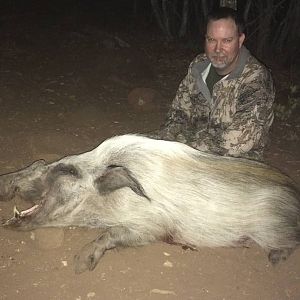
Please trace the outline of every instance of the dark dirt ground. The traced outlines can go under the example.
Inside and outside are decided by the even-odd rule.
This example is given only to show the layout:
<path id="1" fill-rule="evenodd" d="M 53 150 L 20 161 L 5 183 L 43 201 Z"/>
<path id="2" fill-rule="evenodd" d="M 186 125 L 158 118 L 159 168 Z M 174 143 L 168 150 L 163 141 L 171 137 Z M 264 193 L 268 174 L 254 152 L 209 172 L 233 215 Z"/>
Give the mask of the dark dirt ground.
<path id="1" fill-rule="evenodd" d="M 52 161 L 69 154 L 83 152 L 93 148 L 106 138 L 113 135 L 131 132 L 144 132 L 157 129 L 162 122 L 179 83 L 186 71 L 188 64 L 197 52 L 181 45 L 166 44 L 154 32 L 123 26 L 113 28 L 98 24 L 87 18 L 58 16 L 54 19 L 28 13 L 20 15 L 8 15 L 2 18 L 1 36 L 0 93 L 0 173 L 6 173 L 22 167 L 39 158 Z M 300 248 L 287 261 L 275 267 L 270 266 L 265 253 L 255 245 L 247 249 L 202 249 L 198 251 L 184 250 L 180 247 L 159 243 L 140 248 L 107 252 L 94 271 L 75 276 L 73 269 L 73 256 L 85 244 L 98 235 L 95 230 L 70 228 L 62 229 L 48 229 L 32 232 L 17 232 L 0 229 L 0 299 L 63 299 L 67 300 L 100 299 L 186 299 L 221 300 L 260 299 L 267 300 L 300 299 Z M 299 117 L 293 110 L 289 119 L 284 121 L 277 119 L 272 129 L 271 143 L 266 156 L 267 162 L 281 169 L 300 184 Z M 273 70 L 278 92 L 277 103 L 286 103 L 291 85 L 296 82 L 287 71 L 276 66 Z M 0 202 L 0 221 L 11 216 L 13 202 Z"/>

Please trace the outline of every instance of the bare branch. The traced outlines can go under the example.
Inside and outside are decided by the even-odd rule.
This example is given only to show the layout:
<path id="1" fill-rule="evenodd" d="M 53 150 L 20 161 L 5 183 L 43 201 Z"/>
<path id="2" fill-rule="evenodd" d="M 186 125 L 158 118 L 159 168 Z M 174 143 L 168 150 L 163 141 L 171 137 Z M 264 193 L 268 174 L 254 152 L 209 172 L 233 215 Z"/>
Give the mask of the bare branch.
<path id="1" fill-rule="evenodd" d="M 186 33 L 188 17 L 189 7 L 189 2 L 188 0 L 184 0 L 183 4 L 182 13 L 182 20 L 179 32 L 179 37 L 183 37 Z"/>

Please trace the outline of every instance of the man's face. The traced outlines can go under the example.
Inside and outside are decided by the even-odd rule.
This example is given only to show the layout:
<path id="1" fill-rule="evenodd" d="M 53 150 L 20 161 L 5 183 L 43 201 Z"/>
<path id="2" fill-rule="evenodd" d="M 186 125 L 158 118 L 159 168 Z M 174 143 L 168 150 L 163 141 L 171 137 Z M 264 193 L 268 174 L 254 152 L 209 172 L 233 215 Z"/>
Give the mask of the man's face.
<path id="1" fill-rule="evenodd" d="M 235 67 L 239 55 L 239 51 L 243 43 L 245 36 L 244 34 L 239 35 L 238 29 L 235 23 L 232 19 L 228 18 L 229 19 L 222 19 L 214 21 L 210 21 L 207 25 L 207 29 L 205 45 L 205 51 L 207 56 L 220 75 L 225 75 L 231 72 Z"/>

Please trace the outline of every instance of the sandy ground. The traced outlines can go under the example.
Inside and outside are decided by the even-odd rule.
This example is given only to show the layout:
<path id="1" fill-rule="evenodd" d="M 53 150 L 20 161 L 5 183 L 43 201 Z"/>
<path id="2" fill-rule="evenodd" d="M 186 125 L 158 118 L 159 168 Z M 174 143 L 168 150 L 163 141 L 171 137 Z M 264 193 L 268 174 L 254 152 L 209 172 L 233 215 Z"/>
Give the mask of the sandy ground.
<path id="1" fill-rule="evenodd" d="M 43 19 L 36 20 L 30 14 L 22 18 L 10 17 L 3 24 L 1 33 L 0 98 L 0 173 L 6 173 L 27 165 L 36 159 L 43 158 L 48 161 L 53 161 L 65 155 L 87 151 L 112 135 L 131 132 L 144 132 L 158 128 L 162 121 L 179 82 L 195 52 L 175 45 L 165 45 L 152 34 L 121 30 L 109 31 L 95 25 L 75 22 L 72 18 L 61 18 L 53 22 Z M 198 251 L 184 250 L 180 247 L 159 243 L 135 249 L 126 249 L 107 252 L 94 271 L 75 276 L 73 269 L 73 257 L 82 246 L 97 236 L 97 231 L 93 230 L 72 228 L 39 230 L 30 232 L 16 232 L 0 229 L 0 299 L 61 299 L 65 300 L 102 299 L 154 299 L 249 300 L 258 299 L 269 300 L 300 299 L 300 248 L 288 260 L 274 268 L 269 263 L 263 250 L 254 245 L 249 248 L 225 249 L 202 249 Z M 299 184 L 300 178 L 299 123 L 290 124 L 277 122 L 272 130 L 272 142 L 267 154 L 267 161 L 287 173 Z M 0 202 L 0 220 L 12 217 L 13 202 Z"/>

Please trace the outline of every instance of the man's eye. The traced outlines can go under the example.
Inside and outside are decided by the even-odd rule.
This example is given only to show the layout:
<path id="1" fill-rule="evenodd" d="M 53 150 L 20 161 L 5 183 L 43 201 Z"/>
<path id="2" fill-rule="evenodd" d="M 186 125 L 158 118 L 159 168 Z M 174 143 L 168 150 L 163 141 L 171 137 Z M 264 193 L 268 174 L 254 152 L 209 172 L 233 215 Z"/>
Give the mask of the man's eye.
<path id="1" fill-rule="evenodd" d="M 224 42 L 227 43 L 231 43 L 232 41 L 232 39 L 225 39 Z"/>
<path id="2" fill-rule="evenodd" d="M 207 38 L 207 42 L 212 43 L 216 41 L 212 38 Z"/>

